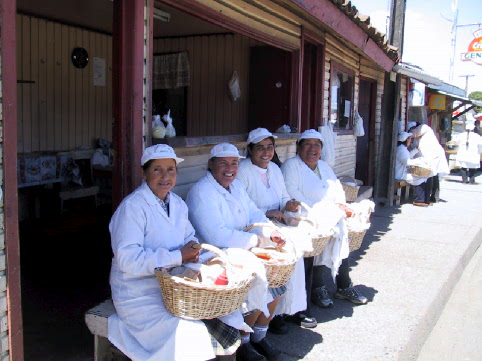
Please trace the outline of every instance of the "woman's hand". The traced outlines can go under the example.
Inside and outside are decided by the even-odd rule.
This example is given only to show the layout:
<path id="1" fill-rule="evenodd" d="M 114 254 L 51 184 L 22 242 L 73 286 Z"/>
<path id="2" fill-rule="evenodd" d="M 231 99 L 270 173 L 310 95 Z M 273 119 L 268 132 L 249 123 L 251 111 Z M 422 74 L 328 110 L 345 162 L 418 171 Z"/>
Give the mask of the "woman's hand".
<path id="1" fill-rule="evenodd" d="M 288 201 L 285 206 L 285 210 L 289 212 L 294 212 L 298 211 L 298 209 L 301 204 L 300 202 L 294 199 L 292 199 Z"/>
<path id="2" fill-rule="evenodd" d="M 192 246 L 198 243 L 194 241 L 190 241 L 185 245 L 181 248 L 182 259 L 182 263 L 194 263 L 198 262 L 199 258 L 200 248 L 194 248 Z"/>
<path id="3" fill-rule="evenodd" d="M 354 213 L 352 209 L 342 204 L 339 204 L 339 208 L 343 211 L 345 212 L 345 216 L 349 218 L 354 217 L 355 214 Z"/>
<path id="4" fill-rule="evenodd" d="M 275 230 L 270 234 L 270 238 L 272 242 L 277 243 L 278 246 L 281 247 L 285 245 L 286 241 L 283 235 L 277 231 Z"/>
<path id="5" fill-rule="evenodd" d="M 283 214 L 281 211 L 273 209 L 266 212 L 266 217 L 270 219 L 276 219 L 277 221 L 281 221 L 283 218 Z"/>

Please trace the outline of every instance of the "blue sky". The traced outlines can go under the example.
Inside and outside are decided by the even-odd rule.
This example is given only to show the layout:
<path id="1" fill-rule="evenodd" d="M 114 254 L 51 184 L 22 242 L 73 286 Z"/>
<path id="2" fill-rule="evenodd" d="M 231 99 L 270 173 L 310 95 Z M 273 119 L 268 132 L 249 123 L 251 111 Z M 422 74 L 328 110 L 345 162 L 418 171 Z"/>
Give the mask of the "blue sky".
<path id="1" fill-rule="evenodd" d="M 443 18 L 454 19 L 454 13 L 452 9 L 453 0 L 407 0 L 404 47 L 402 60 L 422 67 L 427 72 L 449 83 L 450 65 L 450 60 L 452 52 L 451 41 L 452 22 L 446 20 Z M 468 92 L 475 91 L 482 91 L 482 66 L 473 62 L 461 61 L 461 53 L 467 52 L 469 44 L 474 38 L 473 32 L 482 28 L 482 0 L 458 0 L 458 25 L 476 23 L 481 25 L 476 25 L 457 28 L 456 47 L 453 77 L 452 84 L 464 89 L 466 85 L 466 78 L 460 75 L 475 75 L 468 80 Z M 389 12 L 389 5 L 392 0 L 352 0 L 352 4 L 363 14 L 370 15 L 373 25 L 381 31 L 386 33 L 386 18 Z"/>

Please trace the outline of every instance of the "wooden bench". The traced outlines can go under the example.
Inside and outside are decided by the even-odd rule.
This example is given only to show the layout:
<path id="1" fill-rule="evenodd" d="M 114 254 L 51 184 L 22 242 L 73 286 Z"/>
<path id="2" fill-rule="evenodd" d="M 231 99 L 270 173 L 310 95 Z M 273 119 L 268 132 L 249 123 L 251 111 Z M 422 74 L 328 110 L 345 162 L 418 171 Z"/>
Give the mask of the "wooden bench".
<path id="1" fill-rule="evenodd" d="M 396 192 L 396 194 L 394 197 L 395 203 L 398 207 L 400 205 L 402 188 L 405 188 L 405 192 L 404 194 L 405 200 L 408 200 L 410 191 L 410 184 L 403 180 L 395 180 L 395 183 L 394 188 Z"/>
<path id="2" fill-rule="evenodd" d="M 131 359 L 128 358 L 119 350 L 115 346 L 111 344 L 107 337 L 108 333 L 108 317 L 116 313 L 112 300 L 107 300 L 87 311 L 85 315 L 85 322 L 90 331 L 94 336 L 94 361 L 128 361 Z"/>

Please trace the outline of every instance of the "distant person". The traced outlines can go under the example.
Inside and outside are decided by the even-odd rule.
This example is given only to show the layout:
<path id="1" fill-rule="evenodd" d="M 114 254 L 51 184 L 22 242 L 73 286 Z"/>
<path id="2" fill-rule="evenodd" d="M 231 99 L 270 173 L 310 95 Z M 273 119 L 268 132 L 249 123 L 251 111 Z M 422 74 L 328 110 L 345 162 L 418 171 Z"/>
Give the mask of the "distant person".
<path id="1" fill-rule="evenodd" d="M 458 135 L 455 140 L 459 147 L 456 157 L 456 166 L 461 167 L 462 183 L 478 184 L 475 181 L 475 174 L 480 165 L 480 155 L 482 151 L 482 137 L 474 132 L 475 127 L 474 123 L 468 123 L 466 126 L 466 132 Z"/>
<path id="2" fill-rule="evenodd" d="M 411 133 L 413 134 L 413 138 L 418 138 L 418 149 L 422 156 L 431 163 L 431 174 L 427 181 L 427 192 L 429 195 L 429 202 L 436 203 L 436 193 L 439 189 L 439 177 L 449 173 L 449 169 L 444 150 L 438 141 L 431 127 L 425 124 L 423 124 L 411 129 Z"/>

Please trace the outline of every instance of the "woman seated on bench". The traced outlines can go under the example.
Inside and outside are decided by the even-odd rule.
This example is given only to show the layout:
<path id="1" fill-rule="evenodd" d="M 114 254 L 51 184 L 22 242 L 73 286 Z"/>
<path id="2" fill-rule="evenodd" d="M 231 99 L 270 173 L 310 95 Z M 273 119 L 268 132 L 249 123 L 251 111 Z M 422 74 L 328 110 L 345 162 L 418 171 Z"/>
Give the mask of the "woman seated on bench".
<path id="1" fill-rule="evenodd" d="M 145 149 L 141 160 L 144 180 L 142 185 L 122 201 L 112 218 L 110 225 L 112 248 L 114 254 L 110 279 L 113 300 L 117 313 L 108 318 L 108 339 L 132 360 L 207 360 L 215 358 L 216 354 L 229 355 L 235 352 L 240 343 L 239 330 L 218 320 L 192 321 L 175 317 L 166 310 L 154 271 L 156 267 L 172 267 L 191 262 L 197 262 L 199 258 L 199 249 L 191 248 L 197 241 L 194 230 L 188 219 L 188 208 L 180 197 L 170 191 L 176 184 L 177 164 L 183 160 L 177 157 L 173 149 L 166 145 L 156 145 Z"/>

